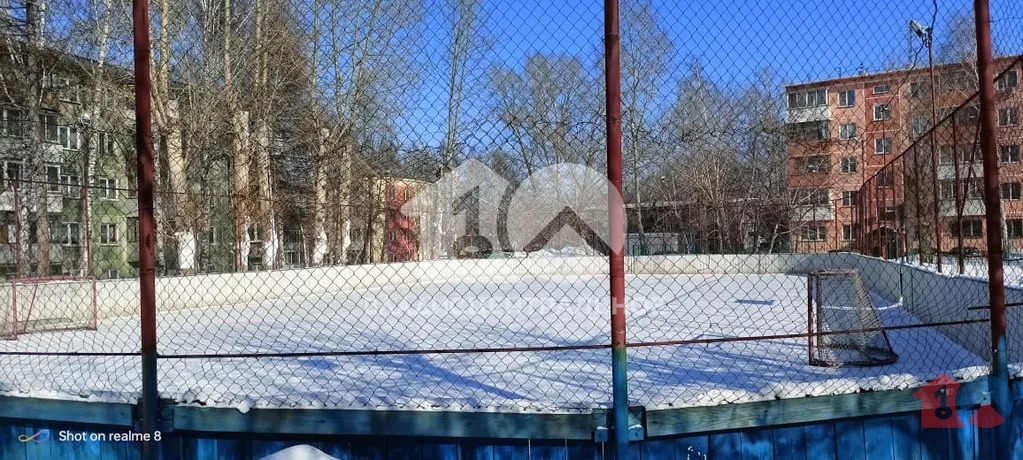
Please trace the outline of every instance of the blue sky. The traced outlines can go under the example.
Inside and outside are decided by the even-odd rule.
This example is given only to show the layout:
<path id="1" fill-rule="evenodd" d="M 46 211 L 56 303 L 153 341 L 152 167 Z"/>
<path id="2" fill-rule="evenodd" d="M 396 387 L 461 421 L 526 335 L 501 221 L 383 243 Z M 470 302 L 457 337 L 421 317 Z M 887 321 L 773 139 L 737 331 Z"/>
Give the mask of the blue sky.
<path id="1" fill-rule="evenodd" d="M 915 19 L 926 25 L 932 21 L 933 7 L 931 0 L 838 0 L 682 1 L 652 0 L 662 28 L 666 30 L 676 50 L 671 62 L 672 73 L 661 82 L 671 90 L 693 61 L 699 62 L 708 78 L 727 91 L 738 91 L 752 83 L 761 69 L 771 69 L 782 83 L 795 83 L 856 74 L 862 64 L 868 71 L 879 71 L 910 62 L 910 45 L 917 53 L 918 65 L 926 65 L 926 53 L 921 51 L 920 40 L 909 41 L 908 20 Z M 527 56 L 535 53 L 576 55 L 588 65 L 594 76 L 598 75 L 603 31 L 603 1 L 534 0 L 504 1 L 484 0 L 485 32 L 492 46 L 474 65 L 478 84 L 471 89 L 466 111 L 467 118 L 485 115 L 489 101 L 484 70 L 498 64 L 521 70 Z M 410 99 L 408 114 L 398 125 L 418 144 L 438 145 L 444 130 L 447 70 L 442 61 L 427 70 Z M 1023 47 L 1023 14 L 1015 0 L 992 0 L 993 35 L 1002 52 L 1017 54 Z M 447 42 L 439 11 L 428 13 L 425 35 L 428 55 L 439 57 Z M 971 10 L 972 1 L 939 1 L 935 32 L 936 42 L 940 45 L 944 28 L 953 15 Z"/>

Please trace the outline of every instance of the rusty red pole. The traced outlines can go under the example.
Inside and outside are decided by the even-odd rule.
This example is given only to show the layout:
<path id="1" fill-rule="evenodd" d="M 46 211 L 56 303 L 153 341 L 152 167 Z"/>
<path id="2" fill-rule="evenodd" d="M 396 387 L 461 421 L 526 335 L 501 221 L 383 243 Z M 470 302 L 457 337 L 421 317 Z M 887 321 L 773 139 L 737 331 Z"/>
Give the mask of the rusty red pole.
<path id="1" fill-rule="evenodd" d="M 991 374 L 996 380 L 991 389 L 993 403 L 1003 417 L 1007 417 L 1011 409 L 1011 398 L 1008 392 L 1008 374 L 1006 350 L 1006 320 L 1003 273 L 1003 257 L 999 176 L 999 161 L 997 146 L 995 91 L 993 79 L 993 60 L 989 4 L 988 0 L 974 0 L 977 47 L 977 59 L 980 88 L 981 145 L 983 157 L 987 239 L 991 344 Z M 1000 430 L 998 449 L 1003 451 L 1009 442 L 1005 437 L 1007 430 Z"/>
<path id="2" fill-rule="evenodd" d="M 612 361 L 612 392 L 614 415 L 614 436 L 617 459 L 630 459 L 627 375 L 624 259 L 624 204 L 612 197 L 623 196 L 623 179 L 621 109 L 621 90 L 619 24 L 619 0 L 605 0 L 605 71 L 607 150 L 608 179 L 610 183 L 609 195 L 610 263 L 611 329 Z"/>
<path id="3" fill-rule="evenodd" d="M 815 363 L 813 347 L 814 331 L 813 325 L 814 321 L 813 310 L 813 302 L 814 298 L 813 289 L 814 285 L 813 280 L 813 275 L 809 274 L 807 278 L 807 321 L 808 359 L 808 363 L 813 366 Z"/>
<path id="4" fill-rule="evenodd" d="M 133 0 L 134 72 L 135 94 L 135 139 L 137 155 L 138 184 L 137 195 L 139 222 L 138 226 L 142 372 L 142 391 L 141 412 L 143 432 L 151 436 L 158 428 L 157 344 L 156 329 L 155 272 L 155 230 L 153 190 L 154 174 L 153 145 L 151 127 L 151 86 L 148 2 L 144 0 Z M 143 441 L 142 456 L 146 459 L 155 459 L 157 455 L 157 445 L 155 441 Z"/>

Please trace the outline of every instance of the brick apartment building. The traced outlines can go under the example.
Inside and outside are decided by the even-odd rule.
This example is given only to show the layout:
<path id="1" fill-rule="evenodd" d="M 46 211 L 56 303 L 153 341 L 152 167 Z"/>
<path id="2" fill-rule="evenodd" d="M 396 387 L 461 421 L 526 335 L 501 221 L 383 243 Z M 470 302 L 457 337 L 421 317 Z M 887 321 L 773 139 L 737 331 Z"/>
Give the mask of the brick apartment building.
<path id="1" fill-rule="evenodd" d="M 906 188 L 909 181 L 887 175 L 910 173 L 915 169 L 922 176 L 933 177 L 929 144 L 918 143 L 916 147 L 922 149 L 918 165 L 909 159 L 874 176 L 931 129 L 931 97 L 929 69 L 925 68 L 869 74 L 786 86 L 789 170 L 788 179 L 792 203 L 792 248 L 798 252 L 858 249 L 879 256 L 892 257 L 917 250 L 915 240 L 906 236 L 906 221 L 905 213 L 915 212 Z M 940 127 L 934 132 L 940 209 L 938 223 L 943 252 L 958 246 L 962 233 L 962 247 L 984 248 L 982 172 L 978 143 L 979 111 L 974 101 L 955 113 L 955 122 L 940 123 L 977 91 L 976 73 L 970 67 L 956 64 L 936 67 L 934 100 Z M 1005 72 L 996 84 L 1003 209 L 1007 242 L 1016 248 L 1023 247 L 1023 203 L 1020 191 L 1023 180 L 1021 112 L 1023 108 L 1023 92 L 1020 87 L 1023 72 L 1016 57 L 995 59 L 995 76 Z M 858 189 L 873 177 L 871 201 L 861 205 L 870 211 L 868 220 L 857 214 Z M 955 177 L 955 148 L 959 152 L 960 196 L 963 220 L 961 228 L 956 224 Z M 933 196 L 934 180 L 928 179 L 930 186 L 922 186 L 925 197 Z M 934 248 L 934 237 L 923 240 Z M 856 243 L 857 236 L 872 241 Z"/>

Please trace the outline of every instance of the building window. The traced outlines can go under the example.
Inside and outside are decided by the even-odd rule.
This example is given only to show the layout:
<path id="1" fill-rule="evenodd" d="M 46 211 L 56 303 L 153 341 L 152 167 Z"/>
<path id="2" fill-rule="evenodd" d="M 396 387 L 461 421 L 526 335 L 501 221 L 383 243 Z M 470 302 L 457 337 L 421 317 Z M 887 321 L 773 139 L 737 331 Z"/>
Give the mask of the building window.
<path id="1" fill-rule="evenodd" d="M 25 112 L 20 110 L 5 108 L 0 113 L 0 134 L 11 137 L 25 137 Z"/>
<path id="2" fill-rule="evenodd" d="M 1000 161 L 1004 163 L 1016 163 L 1020 162 L 1020 145 L 1004 145 L 1000 147 Z"/>
<path id="3" fill-rule="evenodd" d="M 48 192 L 59 193 L 61 188 L 60 183 L 60 171 L 58 166 L 46 166 L 46 171 L 47 183 L 46 185 Z"/>
<path id="4" fill-rule="evenodd" d="M 1010 239 L 1018 239 L 1023 238 L 1023 219 L 1006 219 L 1006 233 Z"/>
<path id="5" fill-rule="evenodd" d="M 880 104 L 874 104 L 873 109 L 873 120 L 876 121 L 891 120 L 892 116 L 891 105 L 887 103 L 882 103 Z"/>
<path id="6" fill-rule="evenodd" d="M 830 170 L 830 156 L 819 156 L 810 156 L 799 159 L 802 164 L 802 170 L 804 174 L 819 174 L 828 173 Z"/>
<path id="7" fill-rule="evenodd" d="M 857 132 L 857 127 L 855 123 L 846 123 L 840 125 L 840 140 L 851 140 L 856 138 Z"/>
<path id="8" fill-rule="evenodd" d="M 978 124 L 980 112 L 979 107 L 972 105 L 963 107 L 959 110 L 956 116 L 958 123 L 965 125 L 974 125 Z"/>
<path id="9" fill-rule="evenodd" d="M 111 155 L 115 153 L 114 144 L 114 134 L 102 132 L 96 134 L 96 149 L 100 155 Z"/>
<path id="10" fill-rule="evenodd" d="M 80 187 L 79 177 L 75 175 L 62 175 L 59 180 L 62 188 L 62 191 L 65 197 L 80 197 L 80 192 L 79 185 Z"/>
<path id="11" fill-rule="evenodd" d="M 858 228 L 859 227 L 852 224 L 843 224 L 842 229 L 842 241 L 852 241 Z"/>
<path id="12" fill-rule="evenodd" d="M 999 126 L 1014 126 L 1019 124 L 1019 109 L 1014 107 L 1012 108 L 1005 108 L 999 110 Z"/>
<path id="13" fill-rule="evenodd" d="M 1017 201 L 1021 199 L 1021 183 L 1017 182 L 1012 182 L 1008 183 L 1004 183 L 1000 184 L 1001 198 L 1002 200 L 1011 201 Z"/>
<path id="14" fill-rule="evenodd" d="M 969 219 L 964 221 L 963 219 L 961 229 L 954 221 L 950 226 L 950 233 L 955 237 L 962 236 L 966 238 L 980 238 L 983 234 L 983 225 L 981 219 Z"/>
<path id="15" fill-rule="evenodd" d="M 984 195 L 983 183 L 981 179 L 967 180 L 963 184 L 964 188 L 962 196 L 966 199 L 983 199 Z"/>
<path id="16" fill-rule="evenodd" d="M 823 225 L 811 225 L 801 229 L 801 238 L 803 241 L 816 242 L 822 242 L 826 240 L 826 227 Z"/>
<path id="17" fill-rule="evenodd" d="M 127 241 L 133 243 L 138 243 L 138 229 L 139 217 L 128 217 L 126 220 L 126 233 Z"/>
<path id="18" fill-rule="evenodd" d="M 883 137 L 875 139 L 875 154 L 882 155 L 892 154 L 893 142 L 892 138 L 888 137 Z"/>
<path id="19" fill-rule="evenodd" d="M 910 87 L 910 98 L 921 98 L 925 95 L 928 90 L 927 84 L 924 82 L 919 81 L 915 82 L 911 82 Z"/>
<path id="20" fill-rule="evenodd" d="M 0 163 L 3 167 L 4 177 L 8 183 L 15 183 L 20 184 L 22 167 L 21 163 L 12 161 L 8 162 Z"/>
<path id="21" fill-rule="evenodd" d="M 788 99 L 789 109 L 797 109 L 827 105 L 827 93 L 826 89 L 816 89 L 788 94 Z"/>
<path id="22" fill-rule="evenodd" d="M 65 150 L 76 151 L 80 149 L 80 138 L 79 133 L 76 127 L 66 126 L 58 126 L 58 133 L 60 143 Z"/>
<path id="23" fill-rule="evenodd" d="M 285 264 L 288 266 L 298 266 L 302 265 L 302 252 L 300 251 L 289 250 L 284 252 Z"/>
<path id="24" fill-rule="evenodd" d="M 952 145 L 940 145 L 938 148 L 939 164 L 946 165 L 950 165 L 955 163 L 955 147 Z"/>
<path id="25" fill-rule="evenodd" d="M 80 223 L 76 222 L 64 222 L 63 224 L 57 227 L 56 241 L 65 246 L 79 246 L 81 243 L 81 230 Z"/>
<path id="26" fill-rule="evenodd" d="M 972 162 L 980 160 L 980 154 L 979 147 L 972 144 L 968 144 L 959 146 L 959 163 L 968 162 Z"/>
<path id="27" fill-rule="evenodd" d="M 102 178 L 97 178 L 97 191 L 99 199 L 112 200 L 117 199 L 117 183 L 116 179 Z"/>
<path id="28" fill-rule="evenodd" d="M 110 223 L 104 223 L 99 225 L 99 234 L 100 244 L 109 245 L 114 245 L 118 243 L 117 234 L 117 228 L 116 224 Z"/>
<path id="29" fill-rule="evenodd" d="M 876 174 L 875 179 L 878 188 L 890 188 L 894 187 L 895 177 L 894 170 L 885 168 L 887 169 L 883 169 Z"/>
<path id="30" fill-rule="evenodd" d="M 59 100 L 63 102 L 78 103 L 80 102 L 78 87 L 69 77 L 60 76 L 51 74 L 51 79 L 50 87 L 56 90 Z"/>
<path id="31" fill-rule="evenodd" d="M 921 116 L 914 116 L 910 122 L 911 128 L 911 132 L 914 137 L 920 137 L 928 131 L 930 127 L 930 121 L 927 117 Z"/>
<path id="32" fill-rule="evenodd" d="M 844 174 L 849 174 L 857 172 L 858 168 L 858 162 L 857 158 L 853 157 L 843 157 L 841 160 L 841 172 Z"/>
<path id="33" fill-rule="evenodd" d="M 257 225 L 253 225 L 248 228 L 247 232 L 248 238 L 251 242 L 261 242 L 263 239 L 263 233 L 261 228 Z"/>
<path id="34" fill-rule="evenodd" d="M 48 143 L 60 143 L 59 126 L 57 116 L 56 114 L 47 113 L 39 115 L 41 134 L 43 140 Z"/>
<path id="35" fill-rule="evenodd" d="M 977 90 L 977 77 L 975 73 L 971 71 L 955 71 L 957 72 L 946 73 L 940 77 L 941 85 L 942 89 L 948 91 Z"/>
<path id="36" fill-rule="evenodd" d="M 955 181 L 939 181 L 939 192 L 940 200 L 945 201 L 950 201 L 955 199 Z"/>
<path id="37" fill-rule="evenodd" d="M 897 219 L 897 210 L 895 206 L 885 206 L 880 209 L 880 216 L 881 220 L 889 222 L 894 222 L 899 219 Z"/>
<path id="38" fill-rule="evenodd" d="M 851 207 L 856 205 L 857 197 L 857 191 L 842 191 L 842 207 Z"/>
<path id="39" fill-rule="evenodd" d="M 879 85 L 875 85 L 873 88 L 873 94 L 885 94 L 890 92 L 891 90 L 890 85 L 886 84 L 881 84 Z"/>
<path id="40" fill-rule="evenodd" d="M 405 187 L 402 192 L 403 198 L 405 201 L 410 200 L 413 194 L 413 190 L 409 187 Z"/>
<path id="41" fill-rule="evenodd" d="M 1002 77 L 997 80 L 997 89 L 1001 91 L 1011 91 L 1017 88 L 1019 84 L 1019 73 L 1015 70 L 1008 70 Z"/>
<path id="42" fill-rule="evenodd" d="M 820 121 L 813 121 L 800 123 L 796 123 L 788 125 L 788 130 L 790 138 L 794 140 L 825 140 L 830 138 L 829 125 L 829 120 L 824 120 Z"/>
<path id="43" fill-rule="evenodd" d="M 850 89 L 850 90 L 839 91 L 839 107 L 851 107 L 855 106 L 855 91 Z"/>

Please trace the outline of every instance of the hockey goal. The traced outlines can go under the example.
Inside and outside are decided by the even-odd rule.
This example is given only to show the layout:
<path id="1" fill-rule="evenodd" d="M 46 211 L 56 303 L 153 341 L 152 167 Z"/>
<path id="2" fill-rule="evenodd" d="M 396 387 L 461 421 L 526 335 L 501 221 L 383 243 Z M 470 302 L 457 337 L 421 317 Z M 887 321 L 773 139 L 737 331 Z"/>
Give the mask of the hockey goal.
<path id="1" fill-rule="evenodd" d="M 92 277 L 66 277 L 18 278 L 10 280 L 5 308 L 0 311 L 0 339 L 15 339 L 20 335 L 28 333 L 76 329 L 97 329 L 97 312 L 96 279 Z"/>
<path id="2" fill-rule="evenodd" d="M 890 343 L 878 310 L 872 301 L 857 270 L 819 270 L 808 273 L 808 321 L 809 361 L 811 365 L 832 367 L 847 366 L 874 366 L 894 363 L 898 358 Z"/>

